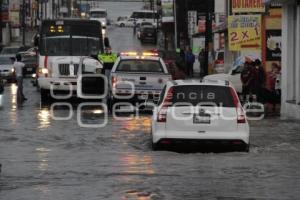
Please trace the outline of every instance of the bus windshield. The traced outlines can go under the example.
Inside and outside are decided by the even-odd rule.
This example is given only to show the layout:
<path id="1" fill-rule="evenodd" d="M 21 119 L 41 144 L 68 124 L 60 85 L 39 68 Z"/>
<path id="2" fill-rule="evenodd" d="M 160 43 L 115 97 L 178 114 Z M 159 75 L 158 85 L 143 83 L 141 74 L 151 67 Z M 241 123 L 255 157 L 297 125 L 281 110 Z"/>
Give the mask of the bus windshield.
<path id="1" fill-rule="evenodd" d="M 57 56 L 83 56 L 96 55 L 102 48 L 101 43 L 102 45 L 101 27 L 99 23 L 98 26 L 93 26 L 93 24 L 87 24 L 89 23 L 84 24 L 76 23 L 78 24 L 66 25 L 60 25 L 58 26 L 49 24 L 43 26 L 41 31 L 40 46 L 40 55 Z"/>

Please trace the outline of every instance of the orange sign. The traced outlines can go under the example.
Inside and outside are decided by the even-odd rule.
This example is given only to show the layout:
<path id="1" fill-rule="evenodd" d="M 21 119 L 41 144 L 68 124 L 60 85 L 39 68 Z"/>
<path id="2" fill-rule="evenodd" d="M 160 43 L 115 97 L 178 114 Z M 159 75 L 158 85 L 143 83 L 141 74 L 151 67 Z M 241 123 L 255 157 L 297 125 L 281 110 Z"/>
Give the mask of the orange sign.
<path id="1" fill-rule="evenodd" d="M 233 0 L 231 1 L 232 5 L 232 12 L 235 13 L 247 13 L 251 12 L 258 13 L 265 12 L 265 9 L 264 0 Z"/>

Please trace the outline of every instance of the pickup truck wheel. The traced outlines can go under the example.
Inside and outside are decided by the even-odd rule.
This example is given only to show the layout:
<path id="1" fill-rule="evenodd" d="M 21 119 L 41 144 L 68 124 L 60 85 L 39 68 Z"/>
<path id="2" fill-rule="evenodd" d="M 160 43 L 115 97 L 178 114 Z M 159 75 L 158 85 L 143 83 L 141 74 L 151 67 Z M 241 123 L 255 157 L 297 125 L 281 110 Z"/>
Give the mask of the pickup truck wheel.
<path id="1" fill-rule="evenodd" d="M 153 151 L 155 151 L 159 150 L 159 148 L 157 143 L 153 143 L 153 141 L 151 145 Z"/>
<path id="2" fill-rule="evenodd" d="M 126 24 L 122 23 L 121 22 L 120 27 L 125 27 L 125 25 Z"/>
<path id="3" fill-rule="evenodd" d="M 108 112 L 111 113 L 113 112 L 114 100 L 110 98 L 108 98 L 107 101 Z"/>

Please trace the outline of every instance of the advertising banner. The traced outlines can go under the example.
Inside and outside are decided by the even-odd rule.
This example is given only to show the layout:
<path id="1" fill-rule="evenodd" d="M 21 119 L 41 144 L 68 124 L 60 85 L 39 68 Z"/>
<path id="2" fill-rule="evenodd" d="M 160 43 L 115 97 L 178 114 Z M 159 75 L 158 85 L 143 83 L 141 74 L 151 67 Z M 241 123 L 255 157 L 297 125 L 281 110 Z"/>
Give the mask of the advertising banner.
<path id="1" fill-rule="evenodd" d="M 272 70 L 272 66 L 276 65 L 281 66 L 281 54 L 282 48 L 281 50 L 282 44 L 281 46 L 282 40 L 282 35 L 281 30 L 282 24 L 281 17 L 277 16 L 278 17 L 267 17 L 265 23 L 265 39 L 264 43 L 265 43 L 264 47 L 265 57 L 265 70 L 268 72 Z"/>
<path id="2" fill-rule="evenodd" d="M 9 10 L 12 11 L 19 11 L 20 9 L 20 2 L 22 1 L 18 0 L 10 0 L 9 3 Z"/>
<path id="3" fill-rule="evenodd" d="M 261 35 L 261 16 L 259 15 L 239 15 L 235 16 L 229 16 L 228 19 L 228 34 L 229 40 L 228 38 L 230 52 L 231 51 L 255 50 L 257 50 L 261 49 L 262 38 Z"/>
<path id="4" fill-rule="evenodd" d="M 235 13 L 260 13 L 265 12 L 265 7 L 264 0 L 232 0 L 231 2 L 232 12 Z"/>
<path id="5" fill-rule="evenodd" d="M 188 34 L 191 39 L 192 35 L 196 33 L 197 17 L 197 11 L 188 11 Z"/>
<path id="6" fill-rule="evenodd" d="M 9 17 L 10 23 L 11 21 L 11 26 L 15 28 L 21 27 L 20 26 L 20 13 L 17 11 L 10 11 Z"/>
<path id="7" fill-rule="evenodd" d="M 168 22 L 174 22 L 174 17 L 173 4 L 173 0 L 161 0 L 162 12 L 162 21 L 163 23 Z"/>

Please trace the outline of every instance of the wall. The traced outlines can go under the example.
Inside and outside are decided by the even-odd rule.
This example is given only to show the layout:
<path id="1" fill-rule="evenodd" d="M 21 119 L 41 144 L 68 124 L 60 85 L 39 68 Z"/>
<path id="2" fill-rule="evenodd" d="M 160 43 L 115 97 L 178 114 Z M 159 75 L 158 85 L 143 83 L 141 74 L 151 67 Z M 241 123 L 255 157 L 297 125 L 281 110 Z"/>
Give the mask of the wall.
<path id="1" fill-rule="evenodd" d="M 300 55 L 300 4 L 297 8 L 294 4 L 284 4 L 283 8 L 282 39 L 282 96 L 281 113 L 282 117 L 291 118 L 296 118 L 300 119 Z"/>

